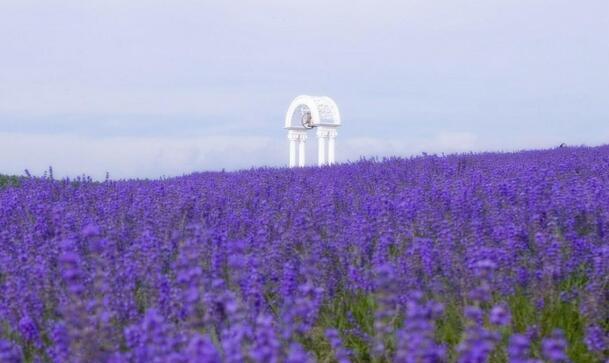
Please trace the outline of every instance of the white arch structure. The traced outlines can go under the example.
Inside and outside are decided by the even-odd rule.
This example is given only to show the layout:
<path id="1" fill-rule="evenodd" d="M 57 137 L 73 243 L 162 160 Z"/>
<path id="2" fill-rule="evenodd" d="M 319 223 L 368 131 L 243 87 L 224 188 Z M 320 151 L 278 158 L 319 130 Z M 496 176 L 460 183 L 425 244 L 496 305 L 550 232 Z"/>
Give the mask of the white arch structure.
<path id="1" fill-rule="evenodd" d="M 302 95 L 295 98 L 291 103 L 288 109 L 285 120 L 285 127 L 288 131 L 289 149 L 289 167 L 301 167 L 305 166 L 305 148 L 307 137 L 307 131 L 315 127 L 318 140 L 318 165 L 332 165 L 335 161 L 335 139 L 337 135 L 337 128 L 341 126 L 341 120 L 339 111 L 337 105 L 331 98 L 323 96 L 314 96 Z M 302 122 L 304 118 L 308 122 Z"/>

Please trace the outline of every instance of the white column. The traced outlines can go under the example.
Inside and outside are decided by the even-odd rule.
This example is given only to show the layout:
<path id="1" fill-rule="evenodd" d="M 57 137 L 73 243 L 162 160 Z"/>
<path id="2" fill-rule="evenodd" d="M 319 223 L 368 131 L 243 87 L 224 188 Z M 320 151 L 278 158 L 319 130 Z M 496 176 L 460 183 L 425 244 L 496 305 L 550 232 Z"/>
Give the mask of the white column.
<path id="1" fill-rule="evenodd" d="M 300 135 L 298 143 L 299 143 L 299 167 L 304 167 L 305 165 L 305 148 L 307 135 L 304 133 Z"/>
<path id="2" fill-rule="evenodd" d="M 289 167 L 293 167 L 296 166 L 296 140 L 292 138 L 290 138 L 289 141 Z"/>
<path id="3" fill-rule="evenodd" d="M 297 150 L 296 145 L 299 140 L 300 136 L 300 133 L 296 130 L 288 130 L 289 150 L 289 167 L 295 167 L 296 165 L 296 154 Z"/>
<path id="4" fill-rule="evenodd" d="M 328 164 L 331 165 L 335 163 L 335 139 L 337 134 L 335 130 L 331 130 L 329 133 L 328 144 Z"/>
<path id="5" fill-rule="evenodd" d="M 300 166 L 301 167 L 305 165 L 305 150 L 307 134 L 305 129 L 292 129 L 288 130 L 289 150 L 289 166 L 292 167 Z"/>
<path id="6" fill-rule="evenodd" d="M 326 137 L 318 135 L 318 166 L 320 166 L 324 165 L 326 161 L 325 158 Z"/>

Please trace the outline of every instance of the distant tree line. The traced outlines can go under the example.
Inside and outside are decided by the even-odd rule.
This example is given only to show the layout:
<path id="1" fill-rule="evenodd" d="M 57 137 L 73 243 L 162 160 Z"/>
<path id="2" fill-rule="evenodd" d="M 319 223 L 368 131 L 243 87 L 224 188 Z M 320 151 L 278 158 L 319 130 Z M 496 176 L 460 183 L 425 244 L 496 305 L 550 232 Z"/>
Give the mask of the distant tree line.
<path id="1" fill-rule="evenodd" d="M 0 174 L 0 188 L 2 188 L 8 186 L 15 186 L 19 185 L 20 179 L 20 177 L 12 175 L 6 175 Z"/>

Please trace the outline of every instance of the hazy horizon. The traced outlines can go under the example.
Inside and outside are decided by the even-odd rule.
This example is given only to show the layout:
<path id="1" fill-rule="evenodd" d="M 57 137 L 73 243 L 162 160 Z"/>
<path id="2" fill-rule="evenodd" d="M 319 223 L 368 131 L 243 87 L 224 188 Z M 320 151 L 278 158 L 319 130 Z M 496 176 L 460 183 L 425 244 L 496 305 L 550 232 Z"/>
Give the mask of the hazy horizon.
<path id="1" fill-rule="evenodd" d="M 199 171 L 287 165 L 287 141 L 283 121 L 289 102 L 298 94 L 327 95 L 337 101 L 343 120 L 337 140 L 337 161 L 356 160 L 363 157 L 482 151 L 505 151 L 549 148 L 560 144 L 593 146 L 609 143 L 609 2 L 598 0 L 581 1 L 494 1 L 311 1 L 297 5 L 278 1 L 243 3 L 176 1 L 167 6 L 162 1 L 57 1 L 39 2 L 27 0 L 3 2 L 0 6 L 0 131 L 0 173 L 22 175 L 24 168 L 39 176 L 51 165 L 58 177 L 86 174 L 102 180 L 107 172 L 114 178 L 175 176 Z M 315 163 L 315 136 L 309 135 L 308 162 Z"/>

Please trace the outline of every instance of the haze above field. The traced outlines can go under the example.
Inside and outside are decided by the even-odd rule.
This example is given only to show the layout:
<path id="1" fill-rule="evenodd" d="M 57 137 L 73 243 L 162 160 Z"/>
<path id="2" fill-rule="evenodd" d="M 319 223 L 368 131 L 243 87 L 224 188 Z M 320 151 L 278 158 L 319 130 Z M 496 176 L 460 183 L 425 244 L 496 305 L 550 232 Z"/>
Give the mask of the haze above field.
<path id="1" fill-rule="evenodd" d="M 302 93 L 328 95 L 336 99 L 344 120 L 337 142 L 337 160 L 357 159 L 359 155 L 407 155 L 423 152 L 448 152 L 552 147 L 561 143 L 594 145 L 609 142 L 609 4 L 606 0 L 572 1 L 327 1 L 315 0 L 306 2 L 262 1 L 249 2 L 209 1 L 4 1 L 0 6 L 0 172 L 20 174 L 27 167 L 36 175 L 53 164 L 57 176 L 87 174 L 101 179 L 108 170 L 112 177 L 151 177 L 180 174 L 198 170 L 233 169 L 254 166 L 287 164 L 287 141 L 281 124 L 291 98 Z"/>

